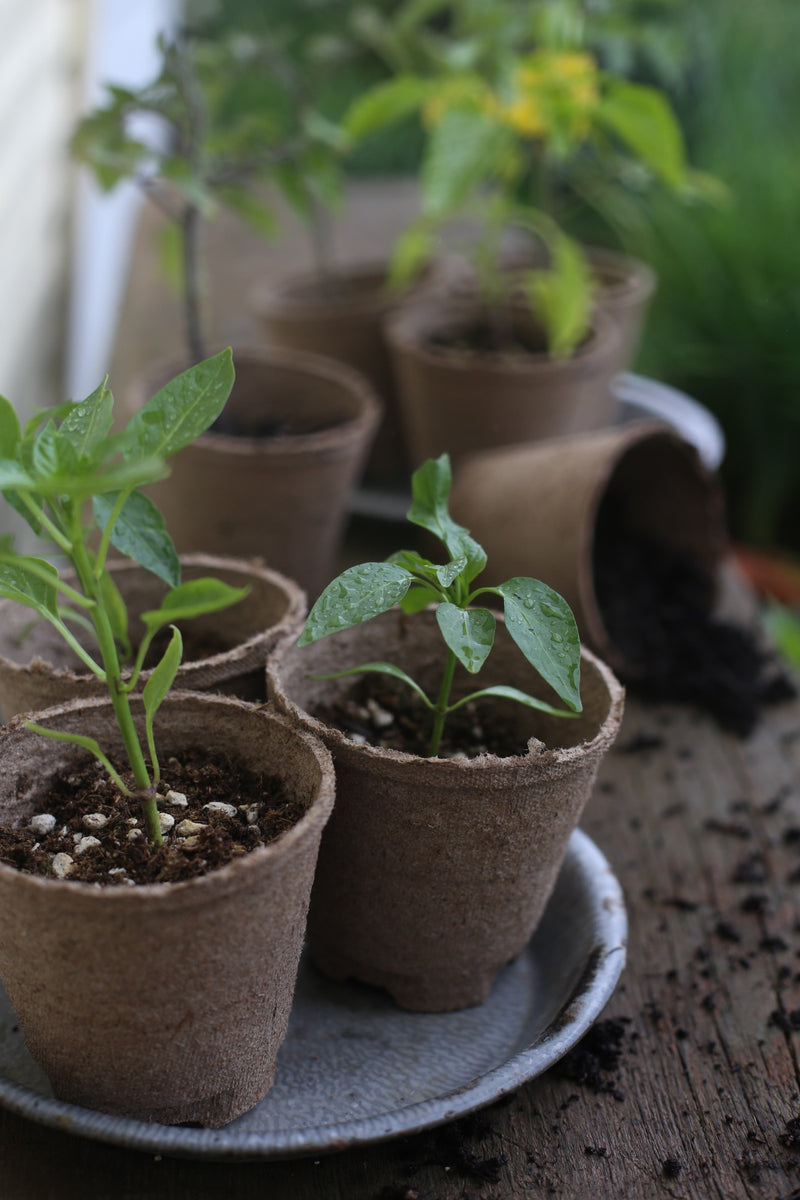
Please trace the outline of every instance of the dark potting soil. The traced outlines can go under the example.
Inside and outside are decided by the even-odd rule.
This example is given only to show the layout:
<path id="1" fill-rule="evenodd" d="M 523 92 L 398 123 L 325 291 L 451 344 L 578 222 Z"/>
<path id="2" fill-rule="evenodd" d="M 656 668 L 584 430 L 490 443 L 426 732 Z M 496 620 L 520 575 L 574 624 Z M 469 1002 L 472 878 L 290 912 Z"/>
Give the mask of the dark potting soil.
<path id="1" fill-rule="evenodd" d="M 279 837 L 302 817 L 306 804 L 286 796 L 279 781 L 257 775 L 225 757 L 210 758 L 207 751 L 194 748 L 166 761 L 159 791 L 159 810 L 175 821 L 158 850 L 151 850 L 144 834 L 144 825 L 137 801 L 117 793 L 100 764 L 93 761 L 58 779 L 39 803 L 38 812 L 51 814 L 55 819 L 54 831 L 43 835 L 30 830 L 27 820 L 17 827 L 0 826 L 0 861 L 29 874 L 54 875 L 53 857 L 63 852 L 72 858 L 68 879 L 110 886 L 181 881 L 201 876 Z M 235 816 L 204 806 L 218 802 L 234 806 Z M 80 851 L 81 838 L 92 836 L 100 843 Z M 120 771 L 124 782 L 133 788 L 130 771 Z M 187 820 L 200 828 L 182 825 Z"/>
<path id="2" fill-rule="evenodd" d="M 421 756 L 426 756 L 430 735 L 430 714 L 417 697 L 399 681 L 377 674 L 367 674 L 357 679 L 345 697 L 329 706 L 318 706 L 314 714 L 322 721 L 344 731 L 354 740 L 368 743 L 381 748 L 398 750 Z M 493 705 L 471 702 L 448 717 L 438 757 L 475 757 L 486 752 L 501 757 L 527 754 L 527 742 L 515 733 L 511 723 Z"/>
<path id="3" fill-rule="evenodd" d="M 224 411 L 210 427 L 210 432 L 239 438 L 273 439 L 311 435 L 333 428 L 342 422 L 327 421 L 323 422 L 304 422 L 295 418 L 278 418 L 267 416 L 256 422 L 242 422 Z"/>
<path id="4" fill-rule="evenodd" d="M 653 700 L 695 704 L 712 716 L 723 728 L 744 737 L 754 728 L 763 706 L 795 696 L 797 689 L 749 629 L 715 617 L 709 607 L 709 582 L 707 576 L 688 558 L 654 541 L 604 525 L 602 511 L 597 532 L 594 560 L 595 588 L 600 611 L 611 640 L 637 669 L 620 673 L 630 690 Z"/>
<path id="5" fill-rule="evenodd" d="M 544 338 L 532 330 L 521 330 L 509 319 L 492 322 L 487 319 L 475 319 L 467 325 L 430 334 L 427 347 L 436 352 L 457 354 L 525 356 L 534 355 L 541 356 L 547 348 Z"/>

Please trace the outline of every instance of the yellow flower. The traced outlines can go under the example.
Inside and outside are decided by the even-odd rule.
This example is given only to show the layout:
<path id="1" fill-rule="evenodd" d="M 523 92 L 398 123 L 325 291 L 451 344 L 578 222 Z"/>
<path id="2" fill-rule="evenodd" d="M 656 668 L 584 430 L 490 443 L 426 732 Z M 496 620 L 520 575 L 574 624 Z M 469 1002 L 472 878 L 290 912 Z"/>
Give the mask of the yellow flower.
<path id="1" fill-rule="evenodd" d="M 524 136 L 535 138 L 583 139 L 590 131 L 592 111 L 599 99 L 598 68 L 591 55 L 579 52 L 563 52 L 539 49 L 518 64 L 513 74 L 513 95 L 502 111 L 502 117 L 509 126 Z"/>
<path id="2" fill-rule="evenodd" d="M 546 132 L 546 126 L 542 116 L 541 109 L 534 96 L 518 97 L 501 112 L 504 120 L 516 131 L 526 136 L 539 137 Z"/>

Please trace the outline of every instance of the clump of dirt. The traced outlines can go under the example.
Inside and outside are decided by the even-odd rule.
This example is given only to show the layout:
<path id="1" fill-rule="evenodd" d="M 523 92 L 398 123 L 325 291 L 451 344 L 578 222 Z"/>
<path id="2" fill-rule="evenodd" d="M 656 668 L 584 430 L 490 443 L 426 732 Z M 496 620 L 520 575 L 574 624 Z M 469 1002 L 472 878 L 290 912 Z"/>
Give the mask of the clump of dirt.
<path id="1" fill-rule="evenodd" d="M 138 800 L 120 794 L 98 762 L 78 765 L 69 774 L 56 779 L 39 801 L 38 818 L 13 827 L 0 826 L 0 861 L 23 872 L 109 886 L 177 882 L 201 876 L 275 839 L 302 818 L 307 802 L 286 794 L 279 780 L 258 776 L 239 763 L 223 757 L 210 758 L 207 751 L 197 748 L 167 760 L 157 802 L 162 815 L 163 845 L 156 850 L 150 849 Z M 135 791 L 131 773 L 121 769 L 122 781 Z"/>
<path id="2" fill-rule="evenodd" d="M 619 511 L 603 507 L 599 516 L 594 556 L 595 589 L 601 616 L 612 641 L 632 667 L 621 675 L 632 691 L 653 700 L 695 704 L 713 717 L 720 726 L 742 737 L 751 732 L 764 706 L 796 695 L 795 687 L 750 630 L 717 617 L 711 612 L 710 579 L 694 561 L 662 544 L 627 531 L 618 524 Z"/>
<path id="3" fill-rule="evenodd" d="M 477 317 L 459 328 L 433 333 L 428 340 L 428 347 L 433 351 L 458 355 L 472 354 L 477 356 L 490 355 L 520 356 L 541 355 L 547 351 L 547 345 L 543 333 L 534 329 L 521 329 L 507 312 L 499 311 L 493 319 Z"/>
<path id="4" fill-rule="evenodd" d="M 582 1040 L 560 1060 L 553 1070 L 556 1075 L 588 1089 L 593 1092 L 611 1094 L 615 1099 L 624 1100 L 624 1094 L 620 1091 L 616 1077 L 623 1053 L 623 1043 L 630 1020 L 626 1018 L 607 1018 L 596 1023 Z"/>

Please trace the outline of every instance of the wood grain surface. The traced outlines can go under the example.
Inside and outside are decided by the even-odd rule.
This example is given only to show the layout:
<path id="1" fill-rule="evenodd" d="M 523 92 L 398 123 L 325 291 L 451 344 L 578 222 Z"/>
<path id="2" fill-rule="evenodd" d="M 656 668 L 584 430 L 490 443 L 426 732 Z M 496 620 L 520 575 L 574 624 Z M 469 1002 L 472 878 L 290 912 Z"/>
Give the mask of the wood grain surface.
<path id="1" fill-rule="evenodd" d="M 613 863 L 626 893 L 631 927 L 627 970 L 601 1021 L 606 1056 L 555 1068 L 499 1104 L 463 1121 L 416 1136 L 313 1160 L 239 1165 L 159 1159 L 74 1138 L 4 1114 L 0 1118 L 0 1195 L 3 1200 L 65 1200 L 69 1197 L 170 1198 L 227 1196 L 230 1200 L 352 1198 L 356 1200 L 499 1200 L 521 1197 L 591 1197 L 595 1200 L 800 1198 L 800 1142 L 792 1144 L 792 1120 L 800 1115 L 796 1026 L 800 1028 L 800 929 L 797 899 L 800 870 L 800 703 L 774 708 L 746 742 L 723 733 L 692 711 L 630 702 L 618 746 L 607 760 L 582 825 Z"/>

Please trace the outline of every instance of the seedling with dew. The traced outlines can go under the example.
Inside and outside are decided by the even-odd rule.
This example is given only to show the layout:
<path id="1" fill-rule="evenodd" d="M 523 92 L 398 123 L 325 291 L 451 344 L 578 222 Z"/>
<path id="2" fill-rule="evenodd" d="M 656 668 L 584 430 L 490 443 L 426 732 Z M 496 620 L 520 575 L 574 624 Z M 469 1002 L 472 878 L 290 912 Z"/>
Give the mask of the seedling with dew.
<path id="1" fill-rule="evenodd" d="M 150 843 L 156 847 L 162 840 L 155 795 L 161 778 L 153 731 L 154 717 L 174 681 L 182 656 L 182 638 L 176 622 L 228 607 L 247 593 L 210 577 L 182 583 L 178 556 L 156 505 L 139 488 L 167 476 L 166 460 L 201 435 L 220 414 L 234 382 L 231 351 L 227 349 L 172 380 L 130 419 L 122 433 L 112 433 L 113 397 L 104 382 L 84 400 L 39 411 L 22 429 L 13 405 L 0 396 L 0 491 L 39 537 L 49 539 L 55 552 L 74 568 L 75 583 L 65 581 L 47 558 L 15 553 L 10 536 L 0 540 L 0 596 L 20 602 L 51 623 L 83 663 L 107 688 L 135 784 L 135 793 L 128 788 L 96 739 L 51 730 L 28 720 L 28 728 L 47 737 L 76 744 L 90 751 L 103 765 L 121 794 L 138 797 Z M 146 632 L 134 654 L 129 635 L 129 614 L 106 563 L 111 546 L 163 580 L 169 587 L 158 608 L 139 614 Z M 155 634 L 168 627 L 172 634 L 163 654 L 141 690 L 145 713 L 144 737 L 136 731 L 129 700 L 140 681 L 145 660 Z M 75 627 L 91 632 L 93 645 L 90 650 L 75 636 Z"/>
<path id="2" fill-rule="evenodd" d="M 400 550 L 384 562 L 372 562 L 349 568 L 325 588 L 311 610 L 298 644 L 302 646 L 380 615 L 398 604 L 409 615 L 436 604 L 436 619 L 444 640 L 444 660 L 439 692 L 432 698 L 405 672 L 389 662 L 367 662 L 323 678 L 371 672 L 386 674 L 407 684 L 430 711 L 432 721 L 428 755 L 437 756 L 447 717 L 467 703 L 485 697 L 502 697 L 556 716 L 573 717 L 582 711 L 580 692 L 580 642 L 575 619 L 565 600 L 549 586 L 533 578 L 517 577 L 495 587 L 473 587 L 473 583 L 488 561 L 483 548 L 447 512 L 452 472 L 448 455 L 424 463 L 412 476 L 412 505 L 406 518 L 439 537 L 451 558 L 440 566 L 414 551 Z M 474 604 L 483 594 L 502 597 L 506 628 L 523 655 L 568 707 L 564 710 L 510 686 L 499 685 L 483 688 L 450 703 L 456 666 L 460 663 L 471 675 L 480 672 L 493 646 L 497 620 L 491 610 Z"/>

